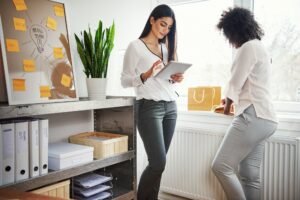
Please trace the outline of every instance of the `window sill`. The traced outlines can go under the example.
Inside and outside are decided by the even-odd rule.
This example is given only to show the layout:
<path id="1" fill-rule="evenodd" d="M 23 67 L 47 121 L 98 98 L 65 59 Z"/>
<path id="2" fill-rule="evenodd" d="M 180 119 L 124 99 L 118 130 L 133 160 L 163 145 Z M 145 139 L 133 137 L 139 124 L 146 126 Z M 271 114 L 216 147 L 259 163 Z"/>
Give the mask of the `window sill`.
<path id="1" fill-rule="evenodd" d="M 205 130 L 214 133 L 223 134 L 230 124 L 234 116 L 229 116 L 208 111 L 190 111 L 179 109 L 177 127 L 181 127 Z M 279 124 L 276 133 L 276 135 L 291 137 L 300 137 L 300 115 L 295 113 L 289 113 L 283 112 L 285 113 L 278 113 Z"/>

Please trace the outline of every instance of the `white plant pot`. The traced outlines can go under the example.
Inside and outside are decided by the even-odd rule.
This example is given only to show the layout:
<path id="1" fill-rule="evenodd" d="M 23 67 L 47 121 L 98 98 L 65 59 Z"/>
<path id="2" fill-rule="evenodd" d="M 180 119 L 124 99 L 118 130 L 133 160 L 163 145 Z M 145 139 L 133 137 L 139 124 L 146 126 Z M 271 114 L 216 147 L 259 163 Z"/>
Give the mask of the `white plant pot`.
<path id="1" fill-rule="evenodd" d="M 106 98 L 106 87 L 107 79 L 105 78 L 88 78 L 86 79 L 88 95 L 90 100 L 105 100 Z"/>

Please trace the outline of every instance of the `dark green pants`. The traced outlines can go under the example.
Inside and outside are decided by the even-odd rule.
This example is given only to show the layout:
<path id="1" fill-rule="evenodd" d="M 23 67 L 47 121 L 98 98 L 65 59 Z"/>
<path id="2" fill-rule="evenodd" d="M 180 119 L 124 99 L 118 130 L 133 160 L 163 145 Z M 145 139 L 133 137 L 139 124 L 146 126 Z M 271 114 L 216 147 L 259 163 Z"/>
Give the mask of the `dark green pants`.
<path id="1" fill-rule="evenodd" d="M 177 116 L 177 107 L 175 101 L 166 102 L 168 101 L 157 101 L 141 99 L 136 101 L 136 107 L 135 114 L 138 130 L 144 145 L 147 154 L 148 160 L 148 165 L 143 172 L 140 179 L 138 189 L 137 196 L 138 200 L 156 200 L 158 197 L 159 188 L 162 174 L 165 168 L 166 162 L 166 155 L 170 145 L 173 135 L 175 128 Z"/>

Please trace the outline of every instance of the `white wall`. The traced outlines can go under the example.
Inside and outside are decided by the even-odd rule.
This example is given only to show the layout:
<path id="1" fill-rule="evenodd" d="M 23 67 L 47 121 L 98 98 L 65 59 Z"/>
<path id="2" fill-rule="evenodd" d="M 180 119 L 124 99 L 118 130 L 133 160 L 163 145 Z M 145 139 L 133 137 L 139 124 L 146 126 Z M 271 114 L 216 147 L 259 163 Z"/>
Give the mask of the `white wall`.
<path id="1" fill-rule="evenodd" d="M 107 95 L 128 96 L 128 89 L 127 91 L 123 89 L 120 84 L 120 75 L 122 68 L 122 63 L 123 59 L 122 56 L 129 42 L 139 37 L 145 24 L 152 7 L 152 1 L 150 0 L 94 0 L 65 0 L 66 4 L 67 14 L 69 29 L 71 48 L 74 62 L 73 65 L 76 71 L 77 86 L 80 97 L 86 97 L 87 93 L 85 79 L 85 75 L 83 72 L 83 67 L 77 52 L 74 33 L 79 34 L 82 30 L 86 30 L 90 24 L 91 30 L 95 30 L 100 19 L 103 21 L 105 27 L 110 26 L 114 20 L 116 28 L 115 42 L 115 46 L 112 53 L 109 65 L 108 78 Z M 129 93 L 132 94 L 132 90 Z"/>

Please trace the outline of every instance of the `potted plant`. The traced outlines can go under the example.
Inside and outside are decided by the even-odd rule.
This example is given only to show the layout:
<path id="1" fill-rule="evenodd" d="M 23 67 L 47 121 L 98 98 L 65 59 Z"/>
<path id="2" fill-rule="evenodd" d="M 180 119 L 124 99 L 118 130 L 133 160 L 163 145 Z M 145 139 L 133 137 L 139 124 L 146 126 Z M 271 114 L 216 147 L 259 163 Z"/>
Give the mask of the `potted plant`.
<path id="1" fill-rule="evenodd" d="M 114 21 L 111 26 L 107 28 L 103 28 L 103 24 L 100 19 L 98 26 L 96 30 L 94 38 L 93 37 L 89 26 L 88 31 L 84 30 L 81 34 L 82 38 L 80 39 L 75 33 L 75 37 L 77 45 L 77 50 L 79 54 L 81 60 L 84 67 L 84 72 L 87 78 L 87 86 L 89 98 L 92 100 L 101 100 L 105 99 L 106 81 L 107 72 L 110 54 L 114 46 L 115 26 Z"/>

